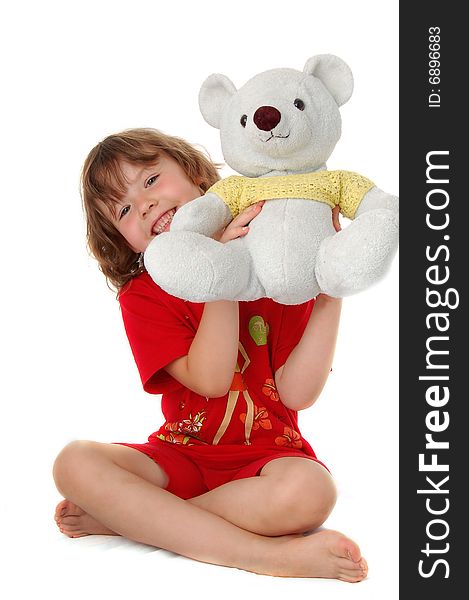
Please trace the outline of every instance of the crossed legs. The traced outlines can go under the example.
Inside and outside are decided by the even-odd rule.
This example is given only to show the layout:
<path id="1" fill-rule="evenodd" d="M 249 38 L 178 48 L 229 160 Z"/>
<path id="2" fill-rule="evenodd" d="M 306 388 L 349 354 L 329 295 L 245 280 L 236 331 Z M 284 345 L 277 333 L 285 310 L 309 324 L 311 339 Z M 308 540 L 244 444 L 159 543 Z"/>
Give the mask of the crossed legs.
<path id="1" fill-rule="evenodd" d="M 323 530 L 304 537 L 300 532 L 316 528 L 326 519 L 335 501 L 335 489 L 327 471 L 312 461 L 290 457 L 273 460 L 264 467 L 259 477 L 235 481 L 189 500 L 183 500 L 165 490 L 168 480 L 163 470 L 148 457 L 134 449 L 123 446 L 90 442 L 71 442 L 59 455 L 54 465 L 54 477 L 58 489 L 66 499 L 56 509 L 56 521 L 63 532 L 71 536 L 89 533 L 114 533 L 141 542 L 166 549 L 203 562 L 234 567 L 263 574 L 299 577 L 329 577 L 358 582 L 366 576 L 367 567 L 356 544 L 338 532 Z"/>
<path id="2" fill-rule="evenodd" d="M 305 532 L 319 527 L 329 515 L 336 501 L 336 492 L 334 483 L 328 472 L 320 464 L 305 458 L 291 457 L 273 459 L 263 467 L 259 476 L 230 482 L 187 501 L 217 515 L 244 529 L 265 536 L 277 536 Z"/>

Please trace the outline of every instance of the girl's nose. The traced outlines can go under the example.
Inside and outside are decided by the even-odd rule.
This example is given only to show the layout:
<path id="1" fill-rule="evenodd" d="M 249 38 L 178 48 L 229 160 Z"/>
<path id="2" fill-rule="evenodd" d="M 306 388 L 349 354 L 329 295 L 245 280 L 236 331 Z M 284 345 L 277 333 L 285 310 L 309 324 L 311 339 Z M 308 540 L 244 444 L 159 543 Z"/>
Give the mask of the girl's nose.
<path id="1" fill-rule="evenodd" d="M 151 210 L 154 207 L 155 203 L 153 202 L 146 202 L 142 204 L 142 206 L 141 213 L 143 217 L 147 216 L 147 215 Z"/>

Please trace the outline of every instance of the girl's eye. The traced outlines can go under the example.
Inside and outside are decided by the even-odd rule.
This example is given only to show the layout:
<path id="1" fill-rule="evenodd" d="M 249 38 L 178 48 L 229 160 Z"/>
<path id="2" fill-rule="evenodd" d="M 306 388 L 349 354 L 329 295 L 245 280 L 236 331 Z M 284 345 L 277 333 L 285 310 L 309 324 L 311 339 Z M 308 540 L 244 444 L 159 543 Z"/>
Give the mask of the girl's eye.
<path id="1" fill-rule="evenodd" d="M 120 210 L 119 217 L 120 219 L 126 215 L 129 211 L 130 210 L 130 206 L 124 206 L 121 211 Z"/>
<path id="2" fill-rule="evenodd" d="M 153 183 L 157 180 L 158 176 L 159 175 L 153 175 L 155 176 L 151 176 L 146 182 L 145 187 L 149 187 L 149 186 L 153 185 Z"/>

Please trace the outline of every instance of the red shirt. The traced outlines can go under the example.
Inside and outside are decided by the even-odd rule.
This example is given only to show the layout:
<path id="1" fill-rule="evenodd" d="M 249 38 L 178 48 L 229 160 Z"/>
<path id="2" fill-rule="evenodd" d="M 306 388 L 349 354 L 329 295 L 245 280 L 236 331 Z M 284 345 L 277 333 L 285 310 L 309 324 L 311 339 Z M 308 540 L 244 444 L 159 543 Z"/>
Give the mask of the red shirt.
<path id="1" fill-rule="evenodd" d="M 314 300 L 300 305 L 284 306 L 266 298 L 250 302 L 239 302 L 240 323 L 238 361 L 230 392 L 221 398 L 209 398 L 199 395 L 185 387 L 166 372 L 163 368 L 177 358 L 187 355 L 201 319 L 205 304 L 185 301 L 169 295 L 155 284 L 147 273 L 135 277 L 121 292 L 119 298 L 126 331 L 145 391 L 155 394 L 162 394 L 162 410 L 166 421 L 154 435 L 160 439 L 172 443 L 186 445 L 214 445 L 235 444 L 258 445 L 303 451 L 310 456 L 315 456 L 314 451 L 298 430 L 297 413 L 283 405 L 275 388 L 274 372 L 285 363 L 290 353 L 300 340 L 314 304 Z"/>

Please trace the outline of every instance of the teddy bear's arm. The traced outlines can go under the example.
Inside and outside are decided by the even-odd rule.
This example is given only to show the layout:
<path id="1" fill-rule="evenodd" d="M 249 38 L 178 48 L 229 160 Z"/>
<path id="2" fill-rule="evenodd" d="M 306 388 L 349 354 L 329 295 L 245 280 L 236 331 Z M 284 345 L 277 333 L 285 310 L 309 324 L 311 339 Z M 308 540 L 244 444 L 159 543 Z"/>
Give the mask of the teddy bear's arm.
<path id="1" fill-rule="evenodd" d="M 365 195 L 352 217 L 353 221 L 343 230 L 323 240 L 319 249 L 315 270 L 318 283 L 322 292 L 334 297 L 341 297 L 353 294 L 365 289 L 383 277 L 389 267 L 398 245 L 398 198 L 384 192 L 374 185 Z"/>
<path id="2" fill-rule="evenodd" d="M 215 194 L 210 191 L 204 195 L 188 203 L 179 209 L 176 213 L 171 224 L 171 231 L 189 231 L 198 233 L 206 236 L 211 237 L 227 225 L 232 219 L 232 215 L 226 203 Z"/>
<path id="3" fill-rule="evenodd" d="M 378 188 L 370 179 L 351 171 L 341 171 L 322 172 L 323 178 L 330 178 L 330 181 L 322 182 L 327 192 L 325 183 L 329 183 L 329 188 L 335 188 L 337 195 L 333 202 L 339 205 L 341 214 L 350 219 L 354 219 L 371 210 L 382 209 L 386 209 L 397 215 L 399 211 L 398 204 L 398 198 L 387 193 Z"/>
<path id="4" fill-rule="evenodd" d="M 399 201 L 398 197 L 388 194 L 374 185 L 365 195 L 362 201 L 356 210 L 355 217 L 357 217 L 371 210 L 382 209 L 390 210 L 397 219 L 399 212 Z"/>
<path id="5" fill-rule="evenodd" d="M 329 200 L 334 204 L 339 206 L 341 214 L 350 219 L 354 219 L 356 211 L 360 205 L 368 191 L 376 185 L 371 180 L 355 172 L 342 170 L 326 171 L 319 174 L 318 179 L 323 184 L 325 193 L 329 192 Z"/>

